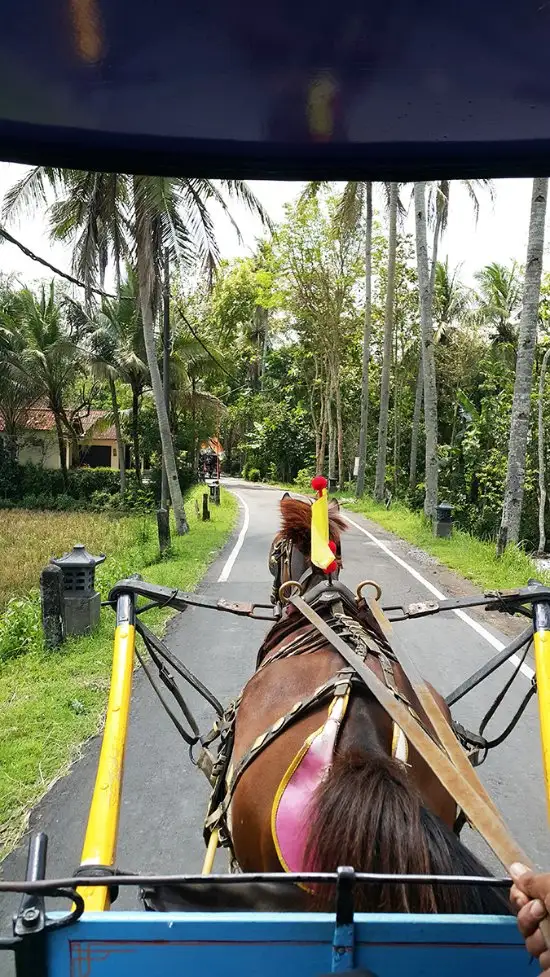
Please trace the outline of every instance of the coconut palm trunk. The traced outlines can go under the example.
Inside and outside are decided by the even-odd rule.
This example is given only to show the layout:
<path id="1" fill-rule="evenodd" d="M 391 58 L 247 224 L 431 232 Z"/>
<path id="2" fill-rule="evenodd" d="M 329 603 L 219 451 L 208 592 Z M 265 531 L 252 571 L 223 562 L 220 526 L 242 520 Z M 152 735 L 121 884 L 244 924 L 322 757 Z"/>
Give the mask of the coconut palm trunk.
<path id="1" fill-rule="evenodd" d="M 136 387 L 132 387 L 132 412 L 131 416 L 132 442 L 136 480 L 139 487 L 142 488 L 141 457 L 139 431 L 139 414 L 140 394 Z"/>
<path id="2" fill-rule="evenodd" d="M 146 207 L 140 207 L 139 196 L 139 177 L 134 177 L 134 190 L 136 233 L 136 250 L 138 277 L 144 341 L 160 435 L 163 459 L 167 475 L 169 491 L 173 509 L 177 533 L 183 535 L 189 531 L 184 509 L 182 494 L 177 471 L 174 449 L 156 352 L 153 305 L 154 265 L 152 253 L 152 242 L 153 232 L 151 216 Z"/>
<path id="3" fill-rule="evenodd" d="M 409 490 L 414 491 L 416 484 L 419 433 L 424 391 L 424 375 L 422 353 L 422 340 L 419 347 L 419 358 L 412 426 L 409 472 Z M 430 276 L 430 302 L 432 311 L 436 276 L 438 249 L 443 227 L 445 212 L 443 206 L 437 206 L 436 219 L 433 236 L 432 257 Z"/>
<path id="4" fill-rule="evenodd" d="M 116 438 L 119 463 L 119 475 L 120 495 L 124 496 L 126 489 L 126 470 L 125 447 L 122 431 L 115 380 L 113 376 L 109 374 L 109 387 Z"/>
<path id="5" fill-rule="evenodd" d="M 359 463 L 356 487 L 356 497 L 360 498 L 364 494 L 365 486 L 365 478 L 369 400 L 369 376 L 370 350 L 372 331 L 372 233 L 373 221 L 372 182 L 368 181 L 366 185 L 366 221 L 365 244 L 365 311 L 363 341 L 362 365 L 361 407 L 359 445 L 358 449 Z"/>
<path id="6" fill-rule="evenodd" d="M 425 182 L 415 183 L 414 194 L 416 225 L 416 243 L 421 329 L 422 356 L 424 383 L 424 411 L 426 440 L 425 489 L 424 512 L 427 518 L 434 519 L 437 502 L 438 484 L 438 433 L 437 392 L 432 315 L 431 288 L 427 241 L 426 186 Z"/>
<path id="7" fill-rule="evenodd" d="M 538 550 L 541 555 L 544 554 L 546 542 L 545 521 L 546 497 L 547 499 L 545 470 L 546 466 L 546 459 L 544 421 L 544 397 L 545 379 L 548 361 L 550 357 L 550 346 L 545 352 L 542 361 L 539 382 L 538 415 L 538 454 L 539 476 L 539 545 Z"/>
<path id="8" fill-rule="evenodd" d="M 381 380 L 380 407 L 375 485 L 374 496 L 377 501 L 384 500 L 389 408 L 390 378 L 392 355 L 394 319 L 395 281 L 397 230 L 398 183 L 390 183 L 388 263 L 385 312 L 383 356 Z"/>
<path id="9" fill-rule="evenodd" d="M 411 433 L 411 442 L 409 468 L 409 491 L 414 491 L 416 484 L 419 437 L 423 398 L 423 388 L 424 384 L 422 354 L 422 341 L 420 341 L 419 350 L 419 356 L 412 424 Z"/>
<path id="10" fill-rule="evenodd" d="M 171 340 L 170 329 L 170 259 L 168 249 L 165 249 L 163 265 L 163 314 L 162 318 L 163 326 L 163 369 L 162 380 L 165 406 L 168 412 L 170 407 L 170 344 Z M 168 477 L 163 458 L 161 476 L 161 508 L 168 508 L 169 502 Z M 194 466 L 193 473 L 197 470 Z"/>
<path id="11" fill-rule="evenodd" d="M 342 492 L 344 484 L 343 432 L 342 406 L 340 384 L 338 373 L 336 374 L 335 391 L 336 425 L 337 455 L 338 463 L 338 489 Z"/>
<path id="12" fill-rule="evenodd" d="M 328 482 L 329 490 L 333 489 L 336 485 L 336 432 L 334 423 L 333 406 L 330 398 L 327 403 L 328 435 Z"/>
<path id="13" fill-rule="evenodd" d="M 548 185 L 548 178 L 535 178 L 533 181 L 526 266 L 523 293 L 523 301 L 519 332 L 514 392 L 509 439 L 507 472 L 502 517 L 497 546 L 497 554 L 501 556 L 508 543 L 518 543 L 524 487 L 526 450 L 529 431 L 533 367 L 536 341 L 543 256 L 545 223 Z"/>
<path id="14" fill-rule="evenodd" d="M 60 462 L 60 466 L 62 474 L 62 478 L 65 491 L 68 491 L 68 474 L 66 458 L 66 445 L 61 418 L 56 410 L 53 410 L 54 415 L 54 419 L 57 437 Z"/>

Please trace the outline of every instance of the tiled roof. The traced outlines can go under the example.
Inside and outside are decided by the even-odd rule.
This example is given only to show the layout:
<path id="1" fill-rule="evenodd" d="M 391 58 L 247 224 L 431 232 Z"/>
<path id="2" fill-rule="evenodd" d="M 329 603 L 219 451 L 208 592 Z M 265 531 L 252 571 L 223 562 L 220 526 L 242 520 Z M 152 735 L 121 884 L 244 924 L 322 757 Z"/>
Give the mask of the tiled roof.
<path id="1" fill-rule="evenodd" d="M 21 426 L 30 431 L 40 431 L 47 432 L 55 430 L 55 420 L 53 412 L 49 408 L 33 406 L 27 409 L 21 417 Z M 83 436 L 108 412 L 100 410 L 92 410 L 88 413 L 80 416 Z M 114 425 L 110 425 L 107 429 L 95 431 L 90 436 L 94 440 L 116 441 L 116 433 Z M 5 421 L 0 409 L 0 432 L 5 429 Z"/>
<path id="2" fill-rule="evenodd" d="M 89 413 L 80 416 L 80 420 L 84 436 L 102 418 L 106 416 L 107 412 L 102 410 L 92 409 Z M 116 441 L 116 432 L 114 423 L 107 428 L 100 428 L 92 434 L 93 439 L 104 440 Z"/>
<path id="3" fill-rule="evenodd" d="M 49 431 L 55 429 L 54 413 L 48 409 L 32 407 L 27 409 L 21 417 L 22 424 L 27 430 L 44 431 Z M 5 422 L 2 414 L 0 411 L 0 431 L 5 430 Z"/>
<path id="4" fill-rule="evenodd" d="M 215 437 L 210 437 L 207 442 L 201 442 L 200 449 L 205 451 L 212 450 L 215 454 L 220 455 L 224 454 L 224 450 L 219 440 Z"/>

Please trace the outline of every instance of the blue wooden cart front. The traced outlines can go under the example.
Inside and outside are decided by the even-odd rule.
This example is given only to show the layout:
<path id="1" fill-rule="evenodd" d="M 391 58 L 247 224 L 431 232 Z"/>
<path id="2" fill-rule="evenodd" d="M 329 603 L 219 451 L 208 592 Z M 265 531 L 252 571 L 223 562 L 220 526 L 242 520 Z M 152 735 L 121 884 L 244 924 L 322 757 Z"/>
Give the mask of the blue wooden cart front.
<path id="1" fill-rule="evenodd" d="M 334 916 L 317 914 L 164 914 L 116 911 L 86 914 L 73 926 L 48 935 L 48 971 L 56 977 L 203 977 L 318 977 L 333 971 L 335 924 Z M 373 977 L 481 977 L 494 974 L 500 977 L 534 977 L 540 970 L 530 960 L 513 918 L 482 917 L 359 915 L 355 918 L 353 960 L 342 953 L 342 970 L 364 969 Z"/>

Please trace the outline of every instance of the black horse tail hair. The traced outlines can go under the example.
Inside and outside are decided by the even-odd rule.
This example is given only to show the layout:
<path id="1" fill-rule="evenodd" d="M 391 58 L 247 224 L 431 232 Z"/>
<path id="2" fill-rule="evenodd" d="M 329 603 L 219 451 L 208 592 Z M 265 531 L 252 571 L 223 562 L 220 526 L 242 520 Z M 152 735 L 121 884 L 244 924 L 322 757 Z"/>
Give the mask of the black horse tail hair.
<path id="1" fill-rule="evenodd" d="M 336 755 L 330 771 L 313 796 L 310 811 L 310 820 L 304 866 L 311 871 L 335 871 L 339 865 L 350 865 L 358 872 L 392 875 L 407 874 L 492 877 L 484 865 L 468 850 L 442 821 L 423 807 L 420 796 L 400 762 L 385 756 L 350 750 Z M 506 895 L 489 886 L 400 884 L 388 883 L 357 886 L 356 905 L 358 910 L 370 912 L 507 914 L 511 912 Z M 324 912 L 333 908 L 334 893 L 331 886 L 319 885 L 314 890 L 314 908 Z"/>

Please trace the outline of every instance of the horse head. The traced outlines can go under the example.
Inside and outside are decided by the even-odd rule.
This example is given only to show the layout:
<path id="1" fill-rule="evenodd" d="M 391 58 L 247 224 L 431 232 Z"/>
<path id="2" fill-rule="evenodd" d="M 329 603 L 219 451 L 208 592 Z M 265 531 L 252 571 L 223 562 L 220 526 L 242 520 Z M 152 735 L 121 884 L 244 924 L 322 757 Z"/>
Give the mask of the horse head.
<path id="1" fill-rule="evenodd" d="M 282 527 L 275 537 L 271 546 L 269 556 L 269 569 L 274 578 L 272 602 L 276 604 L 279 600 L 279 588 L 289 581 L 295 581 L 301 584 L 303 592 L 327 578 L 325 572 L 313 564 L 311 560 L 311 502 L 293 498 L 287 491 L 281 500 L 280 507 L 282 518 Z M 336 545 L 335 558 L 337 569 L 333 575 L 338 578 L 342 565 L 340 538 L 341 534 L 347 527 L 343 518 L 339 513 L 339 503 L 335 498 L 329 501 L 329 538 Z"/>

